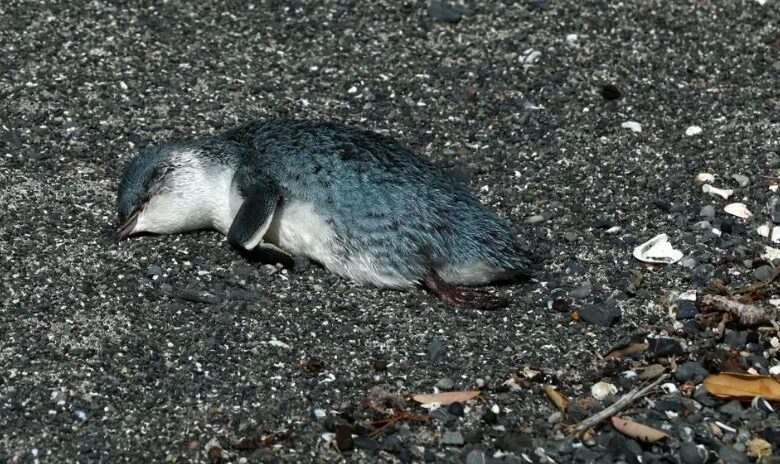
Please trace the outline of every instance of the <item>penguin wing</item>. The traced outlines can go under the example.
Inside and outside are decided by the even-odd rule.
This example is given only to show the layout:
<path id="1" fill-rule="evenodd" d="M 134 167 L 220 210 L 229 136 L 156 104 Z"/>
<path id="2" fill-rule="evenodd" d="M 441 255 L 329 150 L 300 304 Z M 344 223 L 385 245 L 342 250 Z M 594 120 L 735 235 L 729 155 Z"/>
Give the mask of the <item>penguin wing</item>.
<path id="1" fill-rule="evenodd" d="M 276 183 L 269 177 L 261 176 L 241 188 L 244 195 L 244 200 L 235 217 L 228 232 L 228 241 L 234 246 L 250 250 L 260 244 L 272 221 L 275 210 L 281 198 L 281 192 Z"/>

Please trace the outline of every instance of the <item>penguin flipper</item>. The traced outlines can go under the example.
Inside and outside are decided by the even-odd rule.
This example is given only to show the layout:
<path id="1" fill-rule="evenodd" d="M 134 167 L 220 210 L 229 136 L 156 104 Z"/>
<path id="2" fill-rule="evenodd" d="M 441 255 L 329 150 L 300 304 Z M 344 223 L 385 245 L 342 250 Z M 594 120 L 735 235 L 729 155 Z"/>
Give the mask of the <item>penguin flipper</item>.
<path id="1" fill-rule="evenodd" d="M 263 178 L 257 180 L 250 185 L 243 189 L 245 196 L 244 201 L 236 215 L 227 234 L 228 241 L 234 246 L 248 250 L 253 249 L 261 243 L 264 236 L 271 224 L 275 210 L 281 198 L 280 190 L 274 181 L 269 178 Z"/>

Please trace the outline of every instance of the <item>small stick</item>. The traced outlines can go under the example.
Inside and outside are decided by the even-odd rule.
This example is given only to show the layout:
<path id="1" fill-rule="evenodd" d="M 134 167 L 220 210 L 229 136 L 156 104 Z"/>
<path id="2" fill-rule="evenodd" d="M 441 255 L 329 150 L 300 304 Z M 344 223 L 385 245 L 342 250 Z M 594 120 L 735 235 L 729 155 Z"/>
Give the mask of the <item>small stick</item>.
<path id="1" fill-rule="evenodd" d="M 701 304 L 705 306 L 709 306 L 717 310 L 723 311 L 733 315 L 737 318 L 742 325 L 750 326 L 777 320 L 777 310 L 773 308 L 764 308 L 754 305 L 742 303 L 723 296 L 706 294 L 701 297 Z"/>
<path id="2" fill-rule="evenodd" d="M 645 387 L 635 389 L 624 395 L 613 404 L 601 411 L 587 418 L 578 424 L 574 428 L 575 433 L 581 433 L 594 426 L 604 420 L 616 414 L 638 399 L 644 396 L 663 381 L 668 378 L 668 374 L 665 374 L 660 377 Z"/>

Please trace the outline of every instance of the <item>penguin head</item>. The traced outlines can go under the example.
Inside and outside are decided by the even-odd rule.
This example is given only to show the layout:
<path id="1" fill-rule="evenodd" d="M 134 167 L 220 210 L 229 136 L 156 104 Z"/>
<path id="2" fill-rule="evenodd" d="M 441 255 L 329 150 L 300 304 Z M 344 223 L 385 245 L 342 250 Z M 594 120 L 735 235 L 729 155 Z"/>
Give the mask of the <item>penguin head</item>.
<path id="1" fill-rule="evenodd" d="M 167 234 L 197 229 L 209 224 L 208 210 L 200 203 L 200 199 L 209 193 L 204 191 L 206 187 L 204 162 L 198 148 L 172 143 L 144 148 L 130 163 L 125 170 L 119 188 L 117 202 L 119 219 L 122 224 L 115 235 L 118 240 L 123 240 L 131 235 L 143 232 L 159 234 Z"/>

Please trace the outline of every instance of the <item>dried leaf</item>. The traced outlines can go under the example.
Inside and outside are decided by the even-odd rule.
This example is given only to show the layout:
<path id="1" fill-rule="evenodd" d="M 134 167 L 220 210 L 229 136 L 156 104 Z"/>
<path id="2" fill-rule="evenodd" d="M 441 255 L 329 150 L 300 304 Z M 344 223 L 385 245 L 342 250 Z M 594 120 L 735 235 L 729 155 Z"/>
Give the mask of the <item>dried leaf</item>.
<path id="1" fill-rule="evenodd" d="M 558 391 L 551 385 L 545 385 L 544 389 L 546 393 L 560 411 L 565 413 L 570 405 L 571 401 L 564 395 Z"/>
<path id="2" fill-rule="evenodd" d="M 733 373 L 719 373 L 707 377 L 703 382 L 706 389 L 711 395 L 720 398 L 739 399 L 750 400 L 756 396 L 760 396 L 770 401 L 780 401 L 780 382 L 772 377 Z"/>
<path id="3" fill-rule="evenodd" d="M 611 352 L 605 356 L 605 360 L 619 359 L 628 355 L 645 351 L 648 347 L 648 343 L 633 343 L 625 347 Z"/>
<path id="4" fill-rule="evenodd" d="M 661 431 L 643 424 L 625 420 L 617 416 L 612 416 L 612 425 L 619 431 L 624 434 L 631 437 L 647 443 L 654 443 L 669 437 L 667 434 Z"/>
<path id="5" fill-rule="evenodd" d="M 448 392 L 433 394 L 416 394 L 411 396 L 417 402 L 423 404 L 432 404 L 436 403 L 446 405 L 457 402 L 464 402 L 475 398 L 480 394 L 480 390 L 474 390 L 470 391 Z"/>

